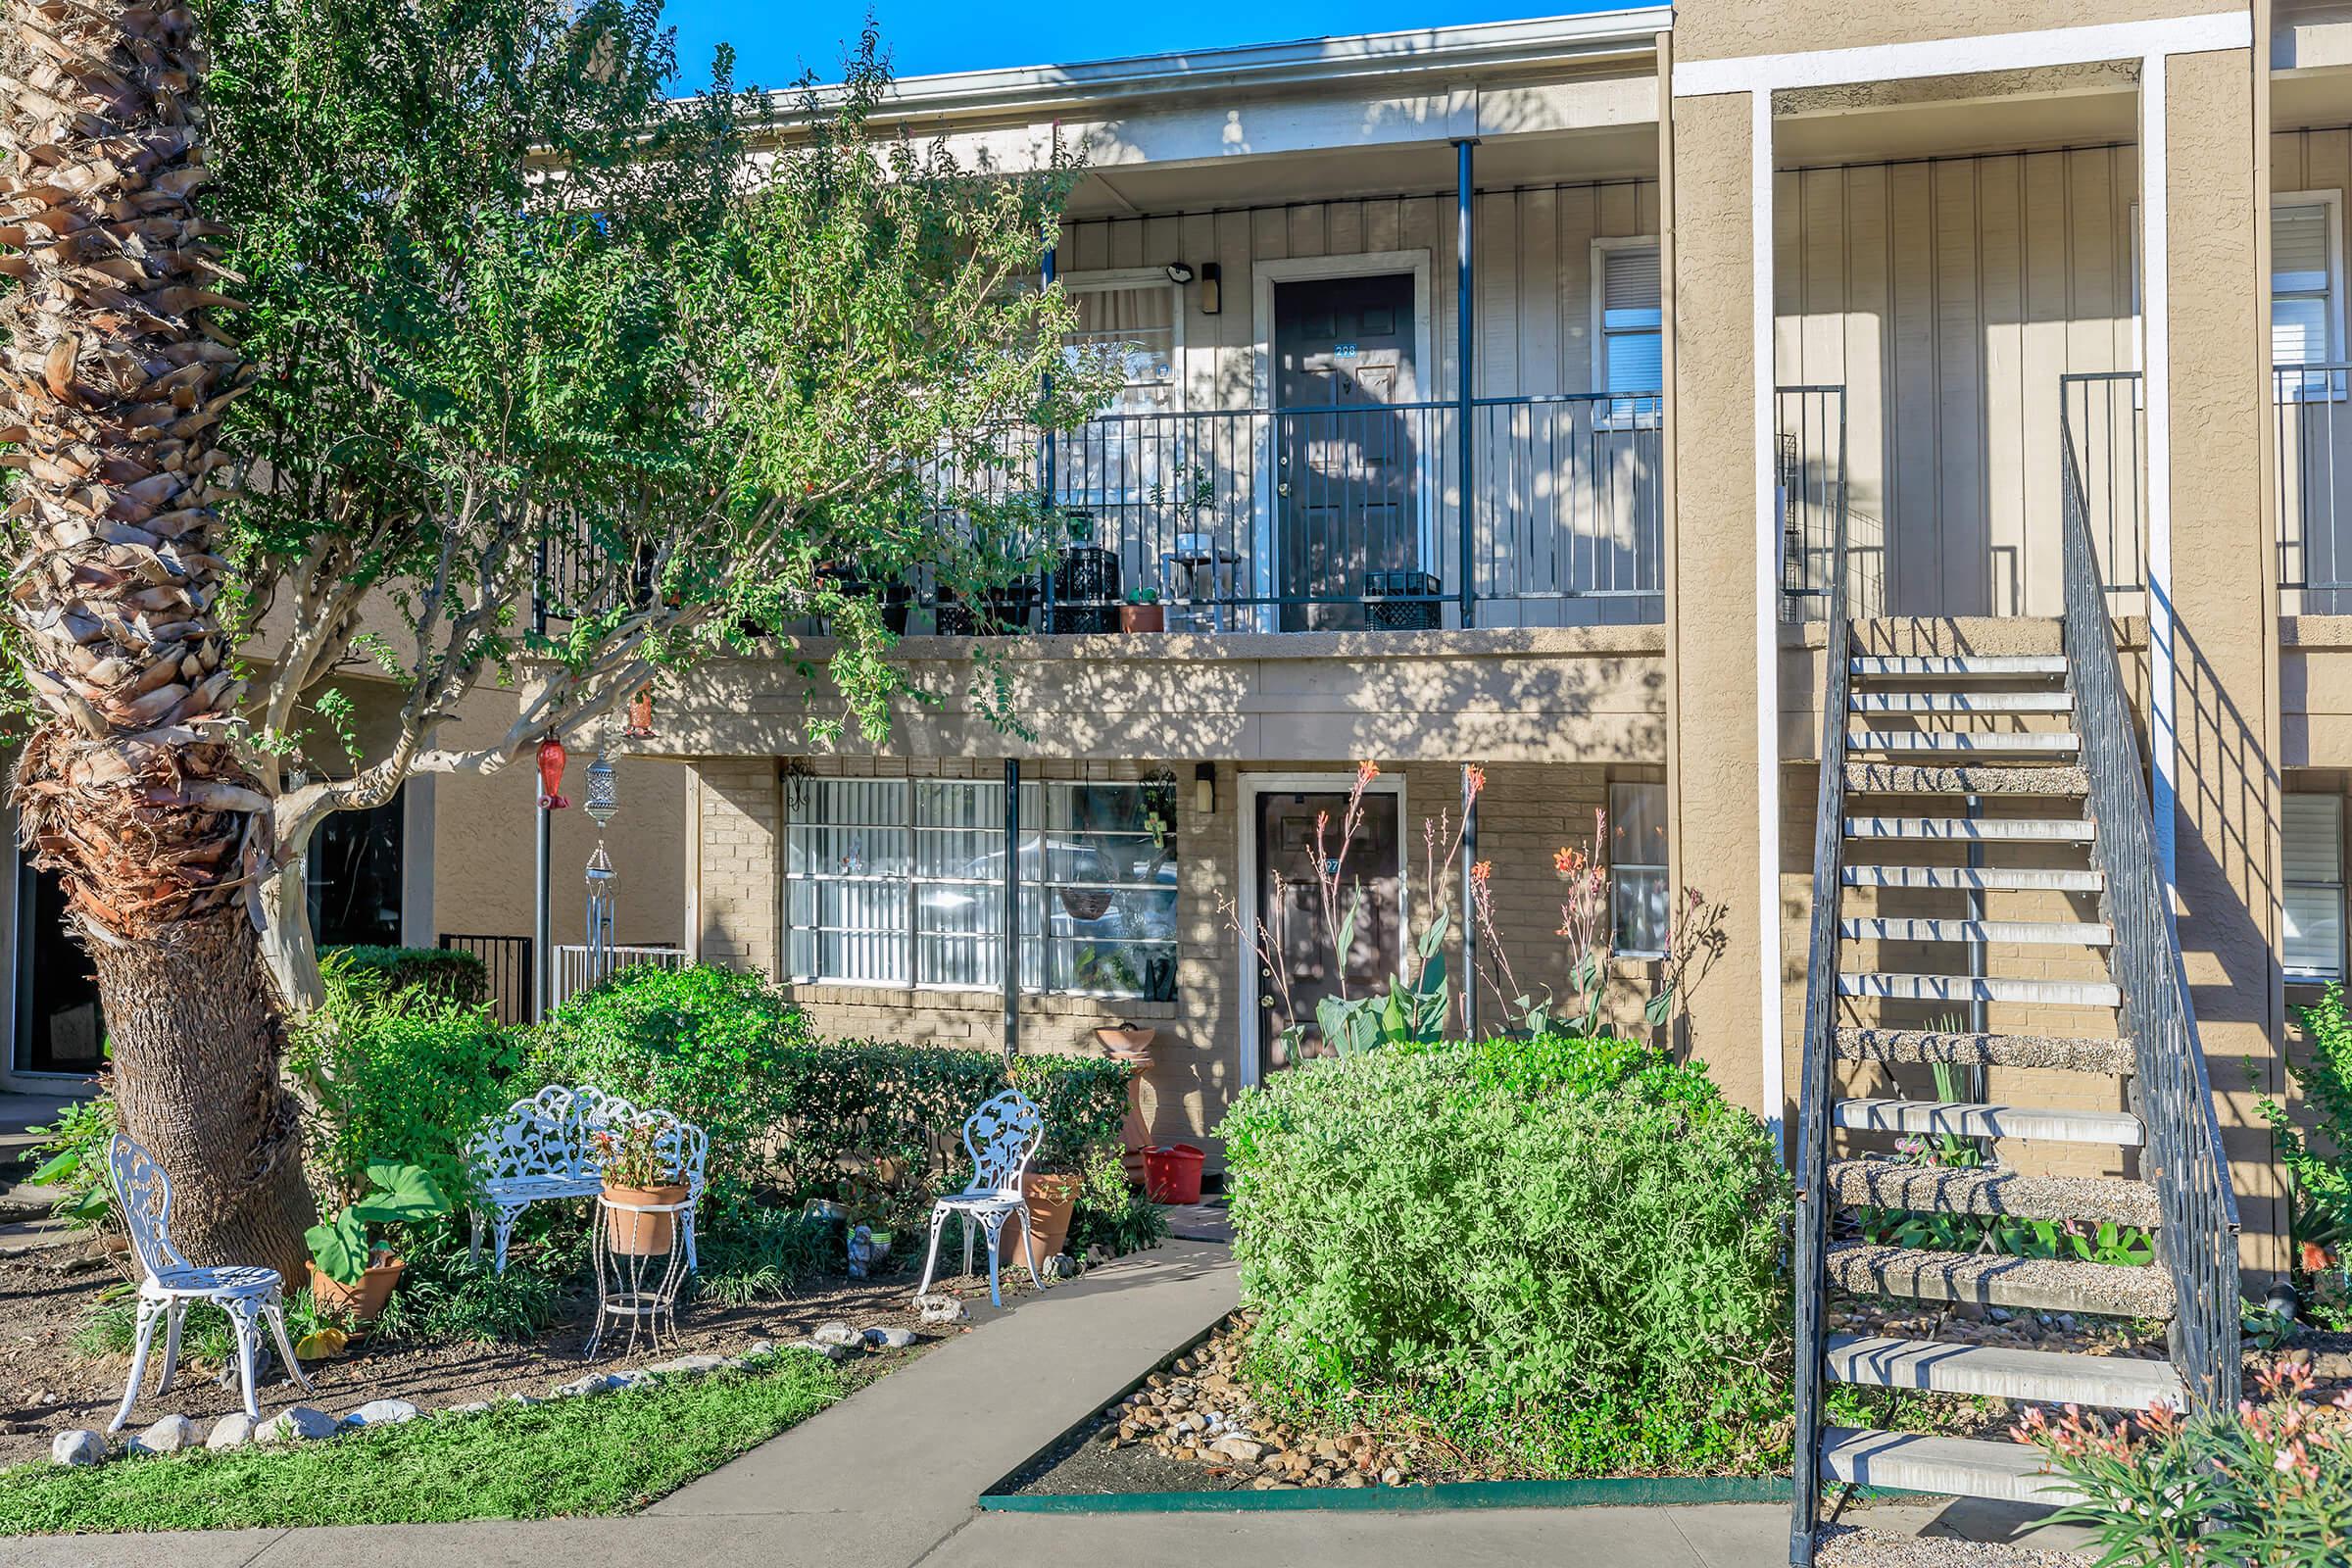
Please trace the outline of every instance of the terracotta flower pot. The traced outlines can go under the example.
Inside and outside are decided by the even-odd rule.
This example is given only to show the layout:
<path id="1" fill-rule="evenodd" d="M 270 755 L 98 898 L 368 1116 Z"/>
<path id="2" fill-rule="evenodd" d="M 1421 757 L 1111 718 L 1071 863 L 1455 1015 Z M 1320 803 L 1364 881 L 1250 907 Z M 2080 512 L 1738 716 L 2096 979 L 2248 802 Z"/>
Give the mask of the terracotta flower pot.
<path id="1" fill-rule="evenodd" d="M 1164 606 L 1157 603 L 1146 604 L 1125 604 L 1120 607 L 1121 630 L 1126 633 L 1157 633 L 1165 630 Z"/>
<path id="2" fill-rule="evenodd" d="M 310 1280 L 317 1307 L 323 1314 L 340 1316 L 355 1324 L 370 1323 L 379 1315 L 405 1268 L 405 1261 L 396 1257 L 382 1256 L 364 1271 L 360 1281 L 347 1285 L 322 1273 L 314 1261 L 310 1266 Z"/>
<path id="3" fill-rule="evenodd" d="M 1115 1057 L 1131 1060 L 1146 1068 L 1152 1063 L 1149 1049 L 1157 1035 L 1154 1026 L 1137 1027 L 1101 1027 L 1094 1030 L 1098 1041 Z"/>
<path id="4" fill-rule="evenodd" d="M 1150 1146 L 1149 1130 L 1141 1110 L 1140 1092 L 1143 1076 L 1152 1066 L 1153 1059 L 1149 1051 L 1157 1031 L 1149 1026 L 1133 1028 L 1099 1028 L 1094 1032 L 1112 1057 L 1128 1064 L 1127 1106 L 1122 1129 L 1122 1167 L 1130 1181 L 1141 1183 L 1145 1173 L 1145 1154 Z"/>
<path id="5" fill-rule="evenodd" d="M 645 1213 L 610 1208 L 605 1211 L 609 1228 L 608 1245 L 612 1252 L 635 1256 L 650 1256 L 667 1253 L 673 1246 L 676 1215 L 669 1212 Z M 654 1207 L 683 1203 L 688 1194 L 685 1185 L 675 1184 L 642 1188 L 608 1185 L 603 1190 L 605 1198 L 613 1203 Z"/>
<path id="6" fill-rule="evenodd" d="M 1041 1270 L 1049 1259 L 1063 1250 L 1083 1178 L 1075 1174 L 1041 1174 L 1032 1172 L 1024 1178 L 1025 1215 L 1016 1215 L 1005 1224 L 1000 1236 L 1000 1264 L 1027 1266 L 1028 1258 L 1021 1236 L 1024 1224 L 1030 1227 L 1036 1239 L 1035 1260 Z"/>

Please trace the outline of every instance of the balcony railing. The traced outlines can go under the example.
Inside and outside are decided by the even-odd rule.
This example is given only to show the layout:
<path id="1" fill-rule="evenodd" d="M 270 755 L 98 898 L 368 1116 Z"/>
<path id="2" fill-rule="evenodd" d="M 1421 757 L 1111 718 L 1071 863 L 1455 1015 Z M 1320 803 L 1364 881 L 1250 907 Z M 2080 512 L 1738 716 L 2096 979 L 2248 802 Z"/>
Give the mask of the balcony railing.
<path id="1" fill-rule="evenodd" d="M 2352 362 L 2275 368 L 2276 477 L 2279 585 L 2286 595 L 2284 613 L 2352 614 Z"/>
<path id="2" fill-rule="evenodd" d="M 1287 630 L 1657 622 L 1663 618 L 1661 403 L 1659 395 L 1564 394 L 1480 399 L 1471 404 L 1467 537 L 1458 403 L 1114 413 L 1042 444 L 1026 432 L 1007 435 L 1005 464 L 989 476 L 983 494 L 1051 493 L 1071 522 L 1072 548 L 1030 591 L 1002 596 L 984 617 L 916 583 L 891 612 L 911 631 L 1037 630 L 1086 632 L 1117 629 L 1117 602 L 1148 588 L 1161 601 L 1170 630 Z"/>

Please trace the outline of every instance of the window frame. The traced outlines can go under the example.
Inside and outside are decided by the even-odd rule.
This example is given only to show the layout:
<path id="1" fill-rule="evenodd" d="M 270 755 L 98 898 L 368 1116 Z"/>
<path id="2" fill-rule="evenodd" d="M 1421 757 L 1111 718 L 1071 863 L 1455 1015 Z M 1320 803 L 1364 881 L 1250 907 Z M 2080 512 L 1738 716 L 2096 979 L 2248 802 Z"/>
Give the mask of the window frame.
<path id="1" fill-rule="evenodd" d="M 1609 343 L 1616 336 L 1656 335 L 1661 347 L 1661 367 L 1667 323 L 1664 299 L 1662 236 L 1654 234 L 1596 237 L 1591 241 L 1590 310 L 1592 391 L 1595 396 L 1593 426 L 1610 429 L 1648 429 L 1662 426 L 1663 386 L 1646 392 L 1612 393 L 1609 388 Z M 1612 331 L 1605 324 L 1608 258 L 1616 252 L 1644 249 L 1654 252 L 1658 263 L 1660 291 L 1659 323 L 1654 329 Z"/>
<path id="2" fill-rule="evenodd" d="M 2346 850 L 2345 796 L 2338 790 L 2287 790 L 2282 792 L 2280 827 L 2283 834 L 2286 814 L 2284 800 L 2298 797 L 2328 801 L 2333 809 L 2336 862 L 2332 881 L 2294 880 L 2284 876 L 2282 856 L 2281 891 L 2282 920 L 2279 956 L 2284 982 L 2299 985 L 2326 985 L 2344 980 L 2346 968 L 2346 880 L 2344 858 Z M 2336 916 L 2336 938 L 2331 971 L 2291 967 L 2286 964 L 2284 947 L 2283 910 L 2286 895 L 2296 888 L 2332 891 Z"/>
<path id="3" fill-rule="evenodd" d="M 2317 206 L 2325 212 L 2327 283 L 2323 292 L 2325 327 L 2328 339 L 2319 365 L 2341 364 L 2346 356 L 2345 294 L 2345 242 L 2341 192 L 2333 189 L 2272 193 L 2269 211 L 2274 227 L 2280 208 Z M 2328 374 L 2324 385 L 2300 385 L 2279 400 L 2287 402 L 2342 401 L 2346 395 L 2345 376 Z M 2277 264 L 2274 253 L 2269 271 L 2270 317 L 2265 323 L 2266 334 L 2276 332 Z M 2296 291 L 2290 298 L 2311 298 L 2311 291 Z M 2279 366 L 2273 357 L 2272 368 L 2275 382 Z"/>
<path id="4" fill-rule="evenodd" d="M 1615 947 L 1616 939 L 1622 927 L 1619 917 L 1620 871 L 1655 873 L 1668 889 L 1671 906 L 1671 866 L 1668 861 L 1619 860 L 1615 854 L 1615 830 L 1620 817 L 1617 792 L 1622 789 L 1653 789 L 1660 792 L 1659 824 L 1670 833 L 1668 814 L 1671 805 L 1665 781 L 1634 778 L 1613 778 L 1608 781 L 1610 834 L 1604 847 L 1608 853 L 1608 914 L 1613 956 L 1641 960 L 1657 960 L 1666 957 L 1666 948 L 1644 949 Z"/>

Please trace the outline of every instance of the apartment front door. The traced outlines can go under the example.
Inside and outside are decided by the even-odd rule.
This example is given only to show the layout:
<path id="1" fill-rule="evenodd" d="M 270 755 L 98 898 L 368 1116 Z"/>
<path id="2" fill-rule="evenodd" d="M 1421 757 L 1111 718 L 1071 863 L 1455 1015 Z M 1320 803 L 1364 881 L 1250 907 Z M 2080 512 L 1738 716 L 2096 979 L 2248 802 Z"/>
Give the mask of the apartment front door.
<path id="1" fill-rule="evenodd" d="M 1341 990 L 1342 971 L 1335 966 L 1331 934 L 1326 930 L 1318 873 L 1317 818 L 1328 820 L 1321 847 L 1327 862 L 1338 858 L 1348 796 L 1344 791 L 1264 793 L 1258 796 L 1255 909 L 1282 968 L 1279 976 L 1261 973 L 1258 982 L 1258 1058 L 1267 1072 L 1293 1063 L 1294 1058 L 1281 1037 L 1285 1025 L 1283 996 L 1287 988 L 1291 1015 L 1307 1027 L 1297 1053 L 1300 1058 L 1331 1054 L 1314 1023 L 1317 1002 Z M 1340 907 L 1344 914 L 1358 888 L 1363 899 L 1344 969 L 1346 995 L 1364 997 L 1396 971 L 1400 957 L 1399 796 L 1370 791 L 1363 798 L 1363 820 L 1338 872 L 1344 877 Z"/>
<path id="2" fill-rule="evenodd" d="M 1427 416 L 1396 406 L 1417 402 L 1413 276 L 1401 273 L 1277 282 L 1274 287 L 1276 582 L 1284 630 L 1364 626 L 1362 600 L 1368 588 L 1394 595 L 1400 583 L 1395 575 L 1367 584 L 1373 573 L 1410 573 L 1423 568 L 1414 497 L 1417 441 L 1414 420 Z"/>
<path id="3" fill-rule="evenodd" d="M 69 933 L 64 886 L 56 873 L 22 864 L 19 871 L 14 1065 L 21 1072 L 95 1075 L 104 1065 L 105 1031 L 96 982 L 88 956 Z"/>

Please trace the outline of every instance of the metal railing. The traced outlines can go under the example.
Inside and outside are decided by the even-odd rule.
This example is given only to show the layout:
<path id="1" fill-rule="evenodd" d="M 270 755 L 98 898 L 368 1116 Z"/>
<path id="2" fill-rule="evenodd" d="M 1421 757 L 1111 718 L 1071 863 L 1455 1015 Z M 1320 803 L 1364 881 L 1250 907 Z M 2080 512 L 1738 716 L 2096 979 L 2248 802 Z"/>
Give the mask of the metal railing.
<path id="1" fill-rule="evenodd" d="M 2352 362 L 2274 367 L 2274 416 L 2276 422 L 2276 496 L 2279 587 L 2295 597 L 2282 607 L 2283 613 L 2352 613 Z"/>
<path id="2" fill-rule="evenodd" d="M 1838 582 L 1866 616 L 1883 613 L 1883 540 L 1867 550 L 1849 550 L 1846 402 L 1843 385 L 1783 386 L 1776 393 L 1777 433 L 1773 454 L 1783 619 L 1791 623 L 1820 618 L 1830 610 L 1833 577 L 1842 562 L 1847 580 Z M 1857 584 L 1849 579 L 1859 572 L 1865 579 Z"/>
<path id="3" fill-rule="evenodd" d="M 2146 613 L 2146 441 L 2140 371 L 2068 373 L 2060 377 L 2061 510 L 2078 505 L 2097 586 L 2108 599 L 2110 613 L 2121 616 Z M 2036 596 L 2030 582 L 2020 581 L 2020 603 L 2046 603 L 2046 587 Z M 2058 603 L 2063 606 L 2065 589 L 2062 581 Z M 2031 575 L 2031 555 L 2025 574 Z"/>
<path id="4" fill-rule="evenodd" d="M 481 958 L 487 971 L 490 999 L 499 1021 L 512 1026 L 535 1022 L 532 1009 L 534 943 L 532 937 L 440 932 L 437 943 L 439 949 L 468 951 Z"/>
<path id="5" fill-rule="evenodd" d="M 585 945 L 557 945 L 553 950 L 554 962 L 551 968 L 549 1009 L 560 1007 L 568 998 L 592 987 L 623 969 L 647 964 L 669 969 L 685 968 L 689 958 L 683 950 L 675 947 L 613 945 L 595 956 Z"/>
<path id="6" fill-rule="evenodd" d="M 2071 446 L 2063 452 L 2064 646 L 2082 761 L 2088 775 L 2095 862 L 2105 878 L 2104 912 L 2114 931 L 2110 959 L 2135 1051 L 2134 1108 L 2147 1129 L 2140 1174 L 2156 1187 L 2162 1210 L 2156 1249 L 2176 1291 L 2172 1354 L 2196 1409 L 2227 1412 L 2236 1405 L 2240 1377 L 2239 1218 L 2172 916 L 2163 890 L 2145 773 L 2110 620 L 2111 605 L 2088 520 L 2083 484 Z"/>
<path id="7" fill-rule="evenodd" d="M 1795 1409 L 1790 1563 L 1811 1565 L 1820 1489 L 1820 1431 L 1826 1353 L 1826 1254 L 1832 1199 L 1827 1186 L 1829 1116 L 1835 1094 L 1835 1031 L 1837 1026 L 1846 759 L 1851 660 L 1850 573 L 1845 510 L 1836 507 L 1821 566 L 1826 625 L 1812 900 L 1801 1048 L 1799 1111 L 1794 1172 L 1797 1204 L 1794 1233 Z"/>

